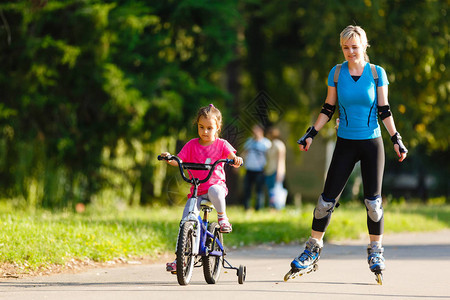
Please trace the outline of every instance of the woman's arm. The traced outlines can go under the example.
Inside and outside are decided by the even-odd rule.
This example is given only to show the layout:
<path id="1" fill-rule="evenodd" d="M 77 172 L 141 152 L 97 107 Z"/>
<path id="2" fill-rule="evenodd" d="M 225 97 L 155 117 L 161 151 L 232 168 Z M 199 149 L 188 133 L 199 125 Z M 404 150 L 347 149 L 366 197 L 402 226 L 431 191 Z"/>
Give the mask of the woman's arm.
<path id="1" fill-rule="evenodd" d="M 383 85 L 385 86 L 377 87 L 377 92 L 378 96 L 377 100 L 378 102 L 378 106 L 387 106 L 389 105 L 388 100 L 388 85 Z M 393 137 L 397 132 L 394 120 L 392 114 L 391 115 L 383 119 L 382 121 L 390 136 Z M 399 157 L 399 161 L 401 162 L 406 158 L 407 154 L 406 152 L 400 152 L 400 148 L 398 144 L 394 144 L 394 149 L 397 154 Z"/>
<path id="2" fill-rule="evenodd" d="M 327 95 L 325 102 L 327 104 L 332 105 L 330 106 L 335 106 L 337 102 L 337 97 L 336 88 L 331 86 L 328 86 Z M 316 131 L 318 131 L 323 128 L 323 127 L 330 119 L 328 116 L 323 113 L 319 113 L 319 114 L 314 124 L 314 127 Z M 301 144 L 299 145 L 300 151 L 308 151 L 309 148 L 312 142 L 312 138 L 307 138 L 306 141 L 307 146 L 305 146 Z"/>
<path id="3" fill-rule="evenodd" d="M 337 102 L 337 97 L 336 88 L 334 87 L 328 86 L 327 95 L 325 102 L 326 103 L 332 106 L 335 106 Z M 315 123 L 314 124 L 315 129 L 318 131 L 323 128 L 323 127 L 329 120 L 328 116 L 322 113 L 319 113 L 319 115 Z"/>

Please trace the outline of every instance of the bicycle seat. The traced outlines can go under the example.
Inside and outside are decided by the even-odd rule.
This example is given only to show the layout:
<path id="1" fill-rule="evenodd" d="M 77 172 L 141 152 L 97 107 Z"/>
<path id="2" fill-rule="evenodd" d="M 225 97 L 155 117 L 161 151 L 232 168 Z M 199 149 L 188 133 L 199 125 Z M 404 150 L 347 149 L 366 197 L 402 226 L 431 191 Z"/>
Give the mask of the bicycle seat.
<path id="1" fill-rule="evenodd" d="M 214 206 L 210 200 L 206 199 L 202 199 L 200 204 L 201 204 L 202 207 L 205 206 L 209 208 L 214 209 Z"/>

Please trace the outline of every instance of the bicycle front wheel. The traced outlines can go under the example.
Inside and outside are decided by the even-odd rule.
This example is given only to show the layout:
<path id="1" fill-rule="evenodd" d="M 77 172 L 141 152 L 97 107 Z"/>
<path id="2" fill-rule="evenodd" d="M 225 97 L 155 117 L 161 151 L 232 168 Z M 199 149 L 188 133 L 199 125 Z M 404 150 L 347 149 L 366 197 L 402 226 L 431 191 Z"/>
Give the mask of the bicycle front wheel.
<path id="1" fill-rule="evenodd" d="M 208 255 L 202 257 L 203 263 L 203 271 L 205 279 L 208 284 L 214 284 L 218 281 L 222 267 L 223 261 L 223 256 L 216 256 Z M 206 243 L 205 243 L 209 250 L 210 251 L 216 251 L 223 252 L 217 242 L 218 239 L 223 246 L 223 236 L 220 232 L 220 227 L 217 223 L 213 222 L 208 226 L 208 231 L 214 235 L 214 238 L 207 238 Z"/>
<path id="2" fill-rule="evenodd" d="M 194 267 L 195 257 L 193 254 L 194 236 L 194 227 L 192 222 L 185 222 L 182 226 L 178 238 L 178 245 L 176 253 L 177 259 L 177 280 L 180 285 L 188 285 L 191 279 Z"/>

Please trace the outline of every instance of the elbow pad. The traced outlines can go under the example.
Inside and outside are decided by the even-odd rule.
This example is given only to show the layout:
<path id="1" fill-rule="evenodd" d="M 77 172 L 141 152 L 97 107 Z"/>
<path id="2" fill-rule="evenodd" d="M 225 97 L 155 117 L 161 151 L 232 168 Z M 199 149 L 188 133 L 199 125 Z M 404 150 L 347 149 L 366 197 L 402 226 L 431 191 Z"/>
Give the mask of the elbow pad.
<path id="1" fill-rule="evenodd" d="M 390 110 L 390 106 L 389 105 L 386 105 L 382 106 L 377 106 L 378 110 L 378 115 L 381 120 L 383 120 L 392 115 Z"/>
<path id="2" fill-rule="evenodd" d="M 321 113 L 325 114 L 328 118 L 328 121 L 330 121 L 335 111 L 336 106 L 335 105 L 331 105 L 327 103 L 325 103 L 322 108 Z"/>

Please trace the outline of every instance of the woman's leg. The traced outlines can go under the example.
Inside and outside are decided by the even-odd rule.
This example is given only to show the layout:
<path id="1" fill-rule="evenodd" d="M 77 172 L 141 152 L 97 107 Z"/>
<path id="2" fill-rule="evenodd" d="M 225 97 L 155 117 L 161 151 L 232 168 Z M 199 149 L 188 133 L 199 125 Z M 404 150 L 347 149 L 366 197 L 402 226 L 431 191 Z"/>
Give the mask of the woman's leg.
<path id="1" fill-rule="evenodd" d="M 338 138 L 329 169 L 327 175 L 323 192 L 319 197 L 314 213 L 314 217 L 312 227 L 312 237 L 315 238 L 322 239 L 331 219 L 331 215 L 338 200 L 338 198 L 344 188 L 351 173 L 358 159 L 356 148 L 355 141 Z"/>
<path id="2" fill-rule="evenodd" d="M 384 220 L 381 193 L 385 159 L 382 137 L 376 139 L 365 141 L 361 159 L 361 172 L 364 190 L 364 201 L 367 211 L 367 224 L 369 233 L 370 243 L 367 249 L 369 269 L 376 274 L 377 274 L 385 269 L 384 249 L 382 246 L 382 242 L 384 226 Z"/>
<path id="3" fill-rule="evenodd" d="M 371 243 L 372 242 L 381 242 L 384 228 L 384 220 L 381 193 L 385 159 L 384 149 L 382 139 L 381 137 L 376 139 L 364 141 L 364 146 L 362 150 L 361 165 L 361 170 L 364 192 L 364 201 L 367 211 L 367 224 Z"/>
<path id="4" fill-rule="evenodd" d="M 328 171 L 323 193 L 319 197 L 316 207 L 314 211 L 314 216 L 312 226 L 311 237 L 307 240 L 304 252 L 291 262 L 291 269 L 304 270 L 312 266 L 319 259 L 321 250 L 323 246 L 323 239 L 326 229 L 329 224 L 333 210 L 342 191 L 352 171 L 357 160 L 354 141 L 338 138 L 331 163 Z"/>

